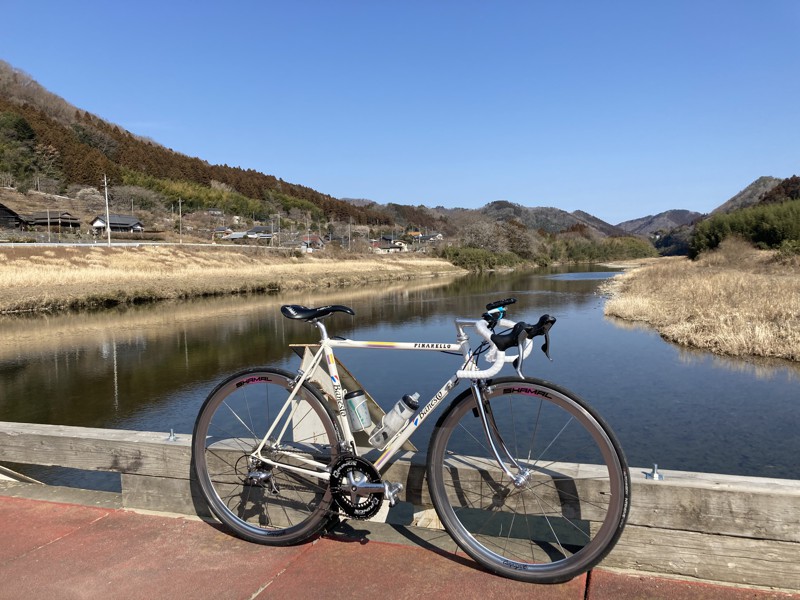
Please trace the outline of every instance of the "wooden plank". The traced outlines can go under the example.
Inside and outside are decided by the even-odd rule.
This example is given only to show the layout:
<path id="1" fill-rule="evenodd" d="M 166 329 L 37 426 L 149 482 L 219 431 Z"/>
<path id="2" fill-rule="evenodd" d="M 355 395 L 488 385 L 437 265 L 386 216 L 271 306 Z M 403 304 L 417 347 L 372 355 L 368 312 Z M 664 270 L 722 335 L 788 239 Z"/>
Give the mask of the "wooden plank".
<path id="1" fill-rule="evenodd" d="M 123 473 L 136 473 L 163 477 L 188 476 L 191 457 L 191 436 L 186 434 L 177 435 L 175 441 L 168 441 L 169 434 L 165 433 L 103 429 L 49 425 L 0 422 L 0 459 L 9 462 L 67 467 L 95 471 L 109 471 Z"/>
<path id="2" fill-rule="evenodd" d="M 660 481 L 647 480 L 635 469 L 631 469 L 633 478 L 631 511 L 629 523 L 666 529 L 684 530 L 761 539 L 800 542 L 800 481 L 672 471 L 663 472 L 665 479 Z"/>
<path id="3" fill-rule="evenodd" d="M 43 485 L 39 481 L 25 475 L 17 472 L 0 464 L 0 480 L 5 481 L 9 481 L 29 483 Z"/>
<path id="4" fill-rule="evenodd" d="M 208 518 L 211 514 L 200 491 L 194 482 L 187 479 L 181 479 L 122 473 L 121 477 L 122 481 L 122 504 L 124 508 L 155 511 L 197 516 Z"/>
<path id="5" fill-rule="evenodd" d="M 755 540 L 731 536 L 709 535 L 701 533 L 628 525 L 615 548 L 603 561 L 602 566 L 613 567 L 698 578 L 707 580 L 737 584 L 776 587 L 791 590 L 800 590 L 800 544 L 767 540 Z"/>

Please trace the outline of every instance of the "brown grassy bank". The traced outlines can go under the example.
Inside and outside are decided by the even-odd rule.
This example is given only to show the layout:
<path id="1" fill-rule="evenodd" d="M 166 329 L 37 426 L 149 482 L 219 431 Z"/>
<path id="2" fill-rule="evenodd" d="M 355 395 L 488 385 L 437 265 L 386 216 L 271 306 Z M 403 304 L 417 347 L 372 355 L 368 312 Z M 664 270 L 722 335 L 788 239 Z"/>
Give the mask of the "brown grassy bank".
<path id="1" fill-rule="evenodd" d="M 159 246 L 123 247 L 47 247 L 18 246 L 0 249 L 0 313 L 66 310 L 141 303 L 161 300 L 202 296 L 340 286 L 377 281 L 394 281 L 445 274 L 455 274 L 463 272 L 444 260 L 410 255 L 352 257 L 347 255 L 330 258 L 319 255 L 286 256 L 264 249 L 216 247 Z"/>
<path id="2" fill-rule="evenodd" d="M 773 253 L 757 250 L 739 240 L 729 240 L 717 251 L 703 256 L 694 262 L 678 257 L 661 259 L 645 267 L 635 269 L 613 279 L 605 287 L 610 297 L 605 306 L 605 314 L 628 320 L 644 322 L 652 326 L 669 341 L 726 355 L 776 357 L 800 361 L 800 267 L 796 263 L 777 263 Z"/>

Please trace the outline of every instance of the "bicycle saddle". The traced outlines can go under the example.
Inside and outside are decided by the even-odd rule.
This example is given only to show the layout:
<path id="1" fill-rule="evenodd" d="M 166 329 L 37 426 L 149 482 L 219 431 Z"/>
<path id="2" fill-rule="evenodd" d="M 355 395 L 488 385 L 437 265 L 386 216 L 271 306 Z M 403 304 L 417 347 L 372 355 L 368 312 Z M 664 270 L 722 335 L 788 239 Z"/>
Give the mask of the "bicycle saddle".
<path id="1" fill-rule="evenodd" d="M 281 313 L 286 317 L 290 319 L 299 320 L 312 321 L 326 317 L 335 312 L 343 312 L 352 315 L 356 315 L 352 308 L 341 305 L 331 305 L 314 308 L 310 308 L 299 305 L 285 305 L 281 307 Z"/>

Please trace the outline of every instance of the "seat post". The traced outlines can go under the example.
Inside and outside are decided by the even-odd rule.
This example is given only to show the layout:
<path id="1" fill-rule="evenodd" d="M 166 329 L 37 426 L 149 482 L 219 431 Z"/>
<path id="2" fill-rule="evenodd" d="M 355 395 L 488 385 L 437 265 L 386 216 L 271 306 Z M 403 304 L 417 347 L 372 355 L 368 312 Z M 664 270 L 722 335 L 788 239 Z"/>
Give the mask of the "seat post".
<path id="1" fill-rule="evenodd" d="M 320 332 L 321 340 L 327 340 L 329 339 L 326 327 L 320 320 L 313 320 L 312 323 L 317 327 Z"/>

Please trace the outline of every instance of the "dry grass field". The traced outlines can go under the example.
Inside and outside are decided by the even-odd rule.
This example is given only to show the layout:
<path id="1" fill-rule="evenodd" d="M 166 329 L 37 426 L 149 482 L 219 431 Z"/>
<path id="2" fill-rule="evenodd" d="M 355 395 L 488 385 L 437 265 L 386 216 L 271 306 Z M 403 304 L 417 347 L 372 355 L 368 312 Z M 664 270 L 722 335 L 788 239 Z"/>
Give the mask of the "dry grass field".
<path id="1" fill-rule="evenodd" d="M 604 307 L 607 315 L 650 324 L 667 340 L 725 355 L 777 357 L 798 361 L 800 357 L 800 267 L 796 262 L 778 263 L 773 252 L 757 250 L 741 240 L 728 239 L 717 251 L 705 254 L 693 262 L 681 257 L 660 259 L 645 267 L 635 269 L 613 279 L 606 286 L 605 291 L 611 296 Z"/>
<path id="2" fill-rule="evenodd" d="M 289 256 L 266 249 L 221 247 L 157 246 L 121 247 L 94 246 L 64 247 L 19 245 L 0 249 L 0 313 L 48 311 L 103 307 L 189 297 L 350 285 L 374 281 L 395 281 L 461 271 L 446 261 L 410 255 L 325 258 L 320 255 Z"/>

